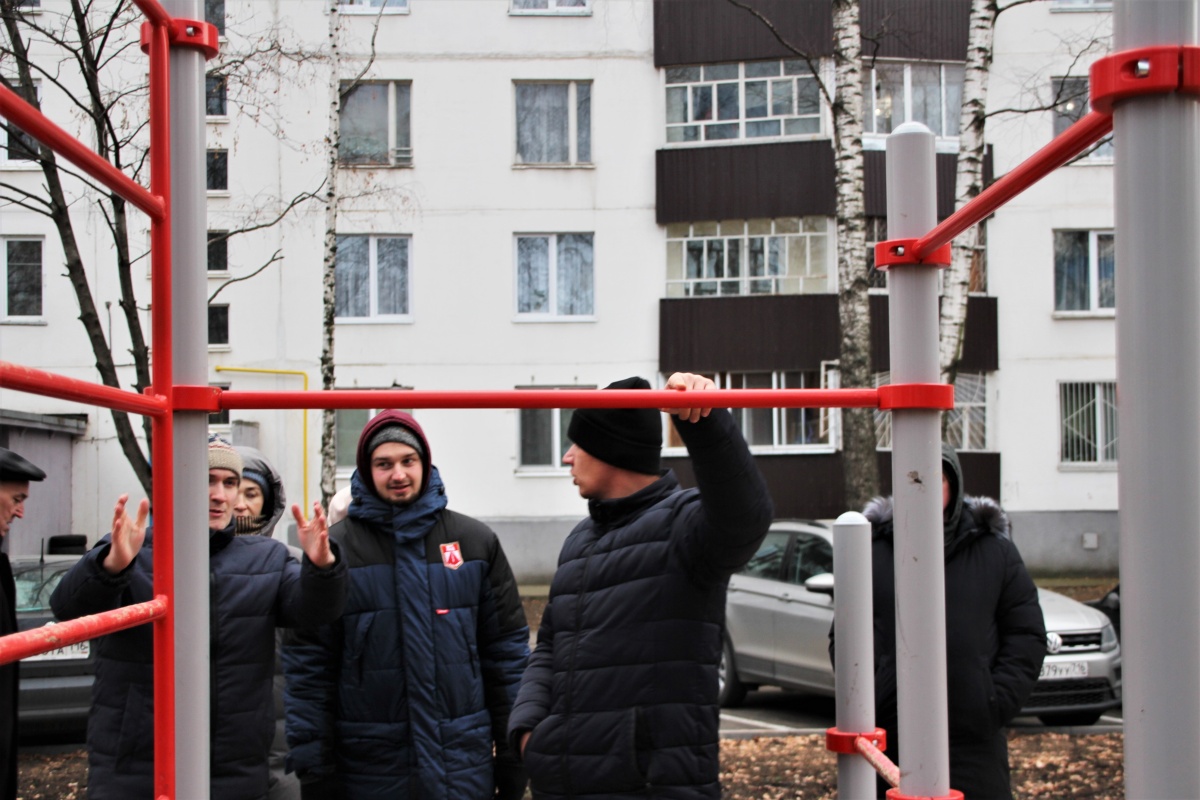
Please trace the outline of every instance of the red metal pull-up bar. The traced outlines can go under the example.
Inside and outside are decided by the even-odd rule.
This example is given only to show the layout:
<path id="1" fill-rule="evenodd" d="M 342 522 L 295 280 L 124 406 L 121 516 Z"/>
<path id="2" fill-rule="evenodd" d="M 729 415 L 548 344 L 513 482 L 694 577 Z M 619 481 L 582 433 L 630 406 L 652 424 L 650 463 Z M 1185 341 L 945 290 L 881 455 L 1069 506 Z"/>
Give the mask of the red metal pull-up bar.
<path id="1" fill-rule="evenodd" d="M 165 617 L 168 607 L 167 597 L 159 595 L 152 600 L 62 622 L 55 623 L 0 637 L 0 664 L 5 664 L 69 645 L 130 628 Z"/>

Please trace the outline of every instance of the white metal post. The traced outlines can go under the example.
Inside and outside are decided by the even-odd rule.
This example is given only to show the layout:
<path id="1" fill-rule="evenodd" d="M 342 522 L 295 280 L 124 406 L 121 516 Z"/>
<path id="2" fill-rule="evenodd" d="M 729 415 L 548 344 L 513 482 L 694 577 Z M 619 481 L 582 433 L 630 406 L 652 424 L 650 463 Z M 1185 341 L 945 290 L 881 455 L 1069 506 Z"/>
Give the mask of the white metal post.
<path id="1" fill-rule="evenodd" d="M 833 527 L 833 558 L 835 578 L 834 622 L 837 657 L 835 671 L 836 703 L 836 727 L 843 732 L 869 733 L 875 730 L 874 695 L 874 660 L 872 588 L 871 525 L 859 512 L 846 512 L 839 517 Z M 860 755 L 838 753 L 838 797 L 847 800 L 872 800 L 876 795 L 875 769 Z"/>
<path id="2" fill-rule="evenodd" d="M 210 767 L 209 539 L 207 527 L 207 415 L 202 412 L 178 412 L 174 414 L 174 489 L 176 722 L 176 782 L 178 797 L 209 798 Z M 207 229 L 205 139 L 205 56 L 198 49 L 175 46 L 170 53 L 171 194 L 174 384 L 203 385 L 208 384 L 206 273 Z M 200 0 L 164 0 L 164 9 L 175 18 L 204 20 L 204 6 Z"/>
<path id="3" fill-rule="evenodd" d="M 1200 797 L 1200 629 L 1200 536 L 1193 511 L 1200 489 L 1200 315 L 1200 106 L 1195 95 L 1170 93 L 1139 96 L 1117 103 L 1114 109 L 1118 380 L 1120 557 L 1122 600 L 1126 796 L 1132 798 Z M 1146 46 L 1197 44 L 1200 13 L 1196 0 L 1117 0 L 1113 5 L 1115 51 Z"/>
<path id="4" fill-rule="evenodd" d="M 894 502 L 897 670 L 900 790 L 906 796 L 944 797 L 949 794 L 949 777 L 944 580 L 941 494 L 940 411 L 921 409 L 898 409 L 892 412 L 892 473 Z M 890 363 L 893 384 L 939 382 L 937 267 L 901 265 L 889 270 Z M 888 238 L 918 238 L 936 226 L 936 185 L 934 135 L 921 123 L 904 123 L 886 141 Z"/>

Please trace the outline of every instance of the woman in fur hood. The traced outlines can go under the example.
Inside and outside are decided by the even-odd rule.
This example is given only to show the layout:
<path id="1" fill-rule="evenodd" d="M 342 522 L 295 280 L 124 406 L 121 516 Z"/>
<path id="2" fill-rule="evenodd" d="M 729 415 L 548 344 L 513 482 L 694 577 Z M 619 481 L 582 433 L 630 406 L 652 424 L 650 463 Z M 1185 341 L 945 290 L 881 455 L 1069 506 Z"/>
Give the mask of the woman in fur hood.
<path id="1" fill-rule="evenodd" d="M 1005 725 L 1021 710 L 1037 680 L 1047 644 L 1044 623 L 1036 588 L 1011 538 L 1008 517 L 994 499 L 964 495 L 962 470 L 955 450 L 943 445 L 943 485 L 950 778 L 950 786 L 973 800 L 1011 797 Z M 892 497 L 873 499 L 863 511 L 873 525 L 873 563 L 876 723 L 887 730 L 888 756 L 896 761 L 898 752 L 893 521 Z M 880 798 L 887 787 L 881 781 Z"/>

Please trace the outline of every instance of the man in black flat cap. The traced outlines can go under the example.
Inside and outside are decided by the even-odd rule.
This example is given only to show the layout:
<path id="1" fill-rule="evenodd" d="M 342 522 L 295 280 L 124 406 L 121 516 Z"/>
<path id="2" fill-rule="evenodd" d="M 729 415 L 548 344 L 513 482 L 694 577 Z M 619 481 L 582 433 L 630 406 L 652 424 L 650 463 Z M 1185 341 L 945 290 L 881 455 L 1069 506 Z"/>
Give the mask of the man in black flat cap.
<path id="1" fill-rule="evenodd" d="M 701 392 L 715 387 L 712 379 L 680 372 L 669 377 L 665 388 L 680 390 L 679 407 L 667 409 L 692 458 L 698 489 L 681 490 L 673 472 L 661 472 L 662 419 L 655 409 L 577 409 L 567 431 L 573 443 L 563 459 L 589 508 L 589 517 L 579 523 L 564 543 L 531 658 L 509 721 L 509 741 L 521 751 L 535 798 L 598 797 L 719 798 L 718 683 L 727 582 L 758 550 L 772 519 L 772 505 L 766 486 L 728 410 L 705 408 Z M 628 378 L 606 389 L 650 389 L 643 378 Z"/>
<path id="2" fill-rule="evenodd" d="M 10 800 L 16 797 L 17 785 L 17 726 L 18 666 L 15 662 L 0 666 L 0 800 Z M 41 481 L 47 476 L 43 471 L 13 451 L 0 447 L 0 541 L 7 535 L 13 519 L 24 517 L 24 501 L 28 498 L 30 481 Z M 15 583 L 7 553 L 0 551 L 0 636 L 17 632 L 15 604 Z"/>

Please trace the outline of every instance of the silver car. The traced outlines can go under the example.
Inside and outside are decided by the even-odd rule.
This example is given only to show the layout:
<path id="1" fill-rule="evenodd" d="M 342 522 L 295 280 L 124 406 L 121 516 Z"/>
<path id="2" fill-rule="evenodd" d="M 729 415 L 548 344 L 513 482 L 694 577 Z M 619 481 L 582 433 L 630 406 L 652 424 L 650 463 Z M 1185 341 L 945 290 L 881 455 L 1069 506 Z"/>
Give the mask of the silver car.
<path id="1" fill-rule="evenodd" d="M 792 521 L 775 521 L 759 550 L 743 570 L 731 578 L 727 602 L 725 647 L 719 673 L 721 705 L 728 707 L 739 704 L 749 690 L 764 684 L 830 696 L 834 695 L 834 674 L 828 652 L 828 637 L 833 619 L 833 560 L 830 528 L 817 523 Z M 1100 612 L 1055 592 L 1038 589 L 1047 630 L 1048 650 L 1038 683 L 1021 715 L 1035 715 L 1047 725 L 1088 725 L 1098 720 L 1104 711 L 1121 704 L 1121 664 L 1119 644 L 1108 618 Z"/>

